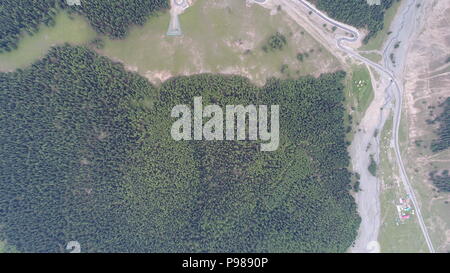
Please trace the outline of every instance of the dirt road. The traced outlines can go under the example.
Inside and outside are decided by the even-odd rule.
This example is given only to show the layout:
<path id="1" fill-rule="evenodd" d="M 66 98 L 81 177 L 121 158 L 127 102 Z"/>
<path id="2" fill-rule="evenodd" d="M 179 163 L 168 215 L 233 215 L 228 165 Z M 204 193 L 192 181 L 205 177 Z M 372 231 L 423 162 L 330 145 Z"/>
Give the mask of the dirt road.
<path id="1" fill-rule="evenodd" d="M 417 21 L 420 21 L 421 10 L 417 0 L 405 0 L 400 9 L 392 26 L 390 39 L 385 43 L 383 65 L 371 61 L 361 56 L 349 46 L 353 44 L 359 44 L 361 40 L 360 32 L 352 27 L 331 19 L 308 2 L 303 0 L 268 0 L 261 4 L 269 9 L 275 5 L 281 5 L 284 11 L 318 40 L 322 42 L 329 50 L 337 49 L 346 55 L 334 54 L 342 60 L 349 56 L 367 65 L 376 71 L 383 77 L 374 85 L 375 97 L 361 122 L 361 132 L 356 133 L 350 150 L 354 171 L 360 173 L 362 190 L 356 197 L 358 208 L 362 221 L 357 239 L 351 252 L 376 252 L 380 251 L 377 239 L 380 225 L 379 182 L 375 177 L 371 176 L 367 169 L 370 154 L 378 155 L 380 146 L 374 135 L 376 129 L 379 133 L 383 129 L 384 123 L 389 114 L 388 106 L 394 104 L 392 108 L 394 119 L 392 146 L 395 151 L 398 166 L 400 170 L 400 177 L 406 191 L 410 196 L 417 213 L 417 217 L 430 252 L 435 252 L 422 217 L 420 208 L 406 173 L 401 156 L 398 140 L 398 132 L 400 124 L 403 88 L 404 83 L 398 79 L 402 79 L 403 66 L 407 50 L 400 54 L 395 66 L 388 63 L 390 59 L 390 52 L 395 43 L 401 36 L 406 49 L 411 36 L 417 31 Z M 341 30 L 346 34 L 340 37 L 332 36 L 323 30 L 317 22 L 313 22 L 312 16 L 304 16 L 310 13 Z M 334 49 L 331 41 L 335 42 Z"/>
<path id="2" fill-rule="evenodd" d="M 418 221 L 430 252 L 434 254 L 435 250 L 423 219 L 419 204 L 416 197 L 414 190 L 410 182 L 404 166 L 399 145 L 399 129 L 400 125 L 404 91 L 404 84 L 405 61 L 407 57 L 407 53 L 414 36 L 420 31 L 423 20 L 428 7 L 432 5 L 432 1 L 423 1 L 411 0 L 404 3 L 400 13 L 396 17 L 391 28 L 392 34 L 386 43 L 383 52 L 383 60 L 384 66 L 395 78 L 397 88 L 394 89 L 394 96 L 395 100 L 394 113 L 393 141 L 397 162 L 400 169 L 400 176 L 406 192 L 408 193 L 415 208 Z M 402 42 L 402 46 L 395 50 L 395 46 L 398 42 Z M 394 54 L 395 64 L 391 58 L 391 54 Z"/>
<path id="3" fill-rule="evenodd" d="M 358 31 L 353 31 L 345 26 L 329 18 L 307 2 L 303 0 L 297 0 L 329 23 L 344 30 L 352 33 L 354 37 L 343 37 L 337 39 L 337 47 L 351 56 L 363 62 L 378 71 L 383 76 L 392 82 L 393 89 L 387 88 L 388 94 L 388 99 L 390 99 L 390 91 L 393 91 L 395 101 L 393 109 L 394 120 L 393 135 L 393 147 L 395 151 L 398 166 L 400 170 L 400 176 L 406 191 L 409 195 L 416 210 L 416 215 L 428 246 L 430 252 L 435 252 L 434 248 L 425 225 L 421 214 L 420 207 L 416 199 L 414 191 L 407 176 L 401 155 L 398 138 L 398 134 L 400 125 L 403 90 L 404 83 L 397 78 L 396 74 L 402 79 L 404 68 L 404 61 L 406 57 L 407 49 L 400 55 L 395 65 L 391 62 L 390 51 L 393 50 L 394 44 L 402 37 L 405 44 L 404 48 L 408 49 L 408 42 L 418 28 L 421 16 L 421 9 L 416 0 L 405 1 L 391 29 L 392 32 L 390 40 L 387 41 L 384 53 L 384 67 L 363 57 L 351 49 L 343 45 L 344 42 L 352 42 L 357 41 L 360 35 Z M 362 223 L 359 236 L 353 251 L 362 251 L 365 244 L 367 252 L 372 248 L 375 235 L 379 233 L 374 229 L 379 229 L 379 210 L 370 206 L 372 204 L 379 207 L 379 201 L 373 201 L 374 197 L 366 194 L 366 198 L 358 198 L 359 211 L 365 211 L 368 215 L 361 215 L 362 219 Z M 356 142 L 352 145 L 357 148 L 353 150 L 353 161 L 357 164 L 362 163 L 364 155 L 358 156 L 357 154 L 365 150 L 359 147 L 361 143 Z M 370 217 L 376 217 L 377 219 L 371 221 Z M 378 191 L 372 189 L 372 192 L 378 193 Z M 369 188 L 376 188 L 373 185 Z M 364 192 L 368 188 L 363 188 Z M 378 228 L 373 226 L 378 224 Z"/>

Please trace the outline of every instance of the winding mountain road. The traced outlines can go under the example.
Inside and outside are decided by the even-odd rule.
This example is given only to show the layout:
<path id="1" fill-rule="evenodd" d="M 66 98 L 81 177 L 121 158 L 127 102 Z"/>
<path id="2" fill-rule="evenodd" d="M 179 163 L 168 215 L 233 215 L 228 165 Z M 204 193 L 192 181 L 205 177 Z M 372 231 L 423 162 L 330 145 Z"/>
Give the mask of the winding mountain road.
<path id="1" fill-rule="evenodd" d="M 403 86 L 390 69 L 388 64 L 386 61 L 384 66 L 367 59 L 363 57 L 356 52 L 349 48 L 344 46 L 342 42 L 346 42 L 350 43 L 358 41 L 360 35 L 358 31 L 353 30 L 342 24 L 330 18 L 312 5 L 304 0 L 294 0 L 299 2 L 325 21 L 351 34 L 351 37 L 341 37 L 336 40 L 336 44 L 339 49 L 375 69 L 382 75 L 388 78 L 394 87 L 395 104 L 393 111 L 394 118 L 393 133 L 393 141 L 396 159 L 400 172 L 400 176 L 406 192 L 408 193 L 415 208 L 418 221 L 430 252 L 434 253 L 435 251 L 422 216 L 413 188 L 409 180 L 403 163 L 399 143 L 399 131 L 401 116 L 402 97 L 403 91 Z M 406 8 L 406 12 L 417 4 L 415 0 L 410 0 Z M 384 59 L 387 60 L 387 49 L 384 52 Z M 408 22 L 403 21 L 402 25 Z M 407 16 L 402 16 L 403 20 Z"/>

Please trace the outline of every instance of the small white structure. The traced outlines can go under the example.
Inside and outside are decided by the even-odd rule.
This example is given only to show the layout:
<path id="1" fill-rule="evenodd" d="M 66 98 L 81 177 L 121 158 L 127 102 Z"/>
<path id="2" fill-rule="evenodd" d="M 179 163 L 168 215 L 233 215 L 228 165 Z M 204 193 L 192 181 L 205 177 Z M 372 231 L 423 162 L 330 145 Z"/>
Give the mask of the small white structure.
<path id="1" fill-rule="evenodd" d="M 70 6 L 75 5 L 81 5 L 81 0 L 66 0 L 68 5 L 72 5 Z"/>
<path id="2" fill-rule="evenodd" d="M 178 16 L 193 3 L 189 0 L 172 0 L 170 1 L 171 5 L 170 14 L 171 16 L 169 26 L 167 33 L 168 36 L 178 36 L 182 35 L 181 27 Z"/>
<path id="3" fill-rule="evenodd" d="M 381 0 L 367 0 L 367 3 L 370 5 L 381 5 Z"/>

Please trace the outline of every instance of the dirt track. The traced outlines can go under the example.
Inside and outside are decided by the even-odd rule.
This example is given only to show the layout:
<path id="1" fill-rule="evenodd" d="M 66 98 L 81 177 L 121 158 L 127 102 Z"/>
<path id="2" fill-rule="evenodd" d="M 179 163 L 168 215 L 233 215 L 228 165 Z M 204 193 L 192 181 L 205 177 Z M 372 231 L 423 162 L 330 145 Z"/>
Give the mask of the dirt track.
<path id="1" fill-rule="evenodd" d="M 342 55 L 334 53 L 340 60 L 345 60 L 346 55 L 362 62 L 379 72 L 382 77 L 378 82 L 373 76 L 371 81 L 374 83 L 375 97 L 361 122 L 361 131 L 356 134 L 350 150 L 354 171 L 361 174 L 361 192 L 357 194 L 356 199 L 358 206 L 358 210 L 362 220 L 358 236 L 354 246 L 351 252 L 376 252 L 380 251 L 377 239 L 380 225 L 379 180 L 369 174 L 367 169 L 370 154 L 378 155 L 380 147 L 377 139 L 373 137 L 375 130 L 381 131 L 389 112 L 386 106 L 393 104 L 394 123 L 392 145 L 396 153 L 397 161 L 400 171 L 400 176 L 406 191 L 410 196 L 416 210 L 418 219 L 429 248 L 430 252 L 435 252 L 421 215 L 420 208 L 402 162 L 398 140 L 398 132 L 400 124 L 403 89 L 403 79 L 404 63 L 408 46 L 412 37 L 417 31 L 425 8 L 418 6 L 416 0 L 404 1 L 391 27 L 391 37 L 385 44 L 383 52 L 384 66 L 373 62 L 361 56 L 348 46 L 348 43 L 360 43 L 361 36 L 358 30 L 329 18 L 309 3 L 303 0 L 268 0 L 262 5 L 270 8 L 274 5 L 281 5 L 290 17 L 307 29 L 313 37 L 320 41 L 332 52 L 337 49 L 346 54 Z M 332 36 L 317 25 L 311 18 L 309 11 L 313 12 L 315 16 L 345 31 L 345 35 L 340 37 Z M 401 38 L 405 50 L 397 53 L 396 67 L 389 63 L 389 57 L 394 45 Z"/>

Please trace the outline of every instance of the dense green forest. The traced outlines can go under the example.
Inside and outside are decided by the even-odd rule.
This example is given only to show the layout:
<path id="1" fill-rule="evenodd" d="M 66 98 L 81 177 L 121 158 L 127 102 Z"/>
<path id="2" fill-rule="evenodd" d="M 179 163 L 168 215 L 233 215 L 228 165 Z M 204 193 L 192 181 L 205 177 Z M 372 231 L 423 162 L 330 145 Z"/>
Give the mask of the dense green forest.
<path id="1" fill-rule="evenodd" d="M 384 16 L 385 10 L 392 6 L 393 2 L 401 0 L 381 0 L 381 5 L 369 5 L 366 0 L 338 0 L 340 1 L 332 0 L 308 0 L 313 3 L 316 4 L 317 8 L 326 12 L 331 17 L 337 20 L 358 28 L 365 28 L 369 31 L 363 41 L 366 44 L 370 39 L 376 35 L 378 31 L 382 30 L 384 25 Z"/>
<path id="2" fill-rule="evenodd" d="M 450 192 L 450 179 L 449 170 L 445 170 L 440 174 L 436 171 L 430 172 L 430 178 L 433 183 L 439 190 L 447 192 Z"/>
<path id="3" fill-rule="evenodd" d="M 52 49 L 46 57 L 26 69 L 0 75 L 0 218 L 5 239 L 21 252 L 63 252 L 68 241 L 79 241 L 83 252 L 269 252 L 344 252 L 355 239 L 360 220 L 353 197 L 348 193 L 351 175 L 348 171 L 349 160 L 344 139 L 343 72 L 323 75 L 319 78 L 306 77 L 298 79 L 280 80 L 272 79 L 264 87 L 257 87 L 244 77 L 206 74 L 170 79 L 157 88 L 138 75 L 125 71 L 122 66 L 83 47 L 65 46 Z M 170 135 L 171 125 L 176 119 L 170 117 L 171 107 L 180 104 L 192 104 L 194 96 L 202 96 L 204 104 L 280 105 L 280 146 L 276 152 L 261 152 L 257 141 L 174 141 Z"/>
<path id="4" fill-rule="evenodd" d="M 442 113 L 436 118 L 429 123 L 434 124 L 438 124 L 437 135 L 437 139 L 433 140 L 430 147 L 433 152 L 437 153 L 445 150 L 450 147 L 450 96 L 439 106 L 443 107 Z M 440 174 L 436 171 L 430 172 L 430 179 L 437 188 L 442 191 L 450 192 L 450 176 L 448 170 L 443 170 Z"/>
<path id="5" fill-rule="evenodd" d="M 148 17 L 158 11 L 169 8 L 169 0 L 107 0 L 90 0 L 88 1 L 84 1 L 83 4 L 75 9 L 86 16 L 92 25 L 99 33 L 106 34 L 113 38 L 122 38 L 125 36 L 130 25 L 142 25 L 147 21 Z"/>
<path id="6" fill-rule="evenodd" d="M 53 17 L 56 13 L 56 0 L 50 0 L 37 1 L 29 0 L 23 0 L 19 1 L 15 0 L 2 0 L 0 3 L 0 52 L 9 51 L 17 48 L 18 41 L 22 32 L 26 32 L 32 35 L 37 31 L 40 24 L 50 25 L 54 24 Z"/>
<path id="7" fill-rule="evenodd" d="M 141 25 L 146 21 L 149 15 L 153 14 L 157 11 L 169 8 L 169 0 L 95 0 L 83 1 L 81 6 L 68 6 L 65 0 L 42 0 L 38 1 L 32 0 L 2 0 L 0 3 L 0 52 L 9 51 L 15 49 L 22 33 L 28 33 L 32 35 L 38 30 L 40 24 L 50 25 L 54 24 L 53 17 L 59 9 L 67 9 L 71 12 L 78 12 L 86 16 L 92 25 L 99 33 L 108 35 L 113 38 L 121 38 L 125 36 L 130 25 L 136 24 Z"/>
<path id="8" fill-rule="evenodd" d="M 437 131 L 438 139 L 434 140 L 431 145 L 431 150 L 434 152 L 439 152 L 449 148 L 450 146 L 450 97 L 449 97 L 442 103 L 441 107 L 443 107 L 443 111 L 436 119 L 431 122 L 434 123 L 438 123 L 439 127 Z"/>

